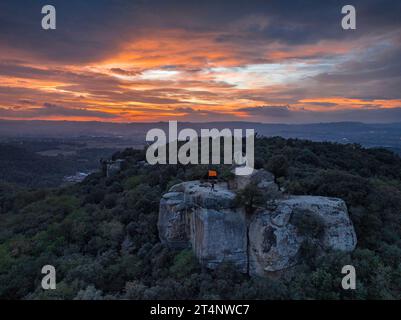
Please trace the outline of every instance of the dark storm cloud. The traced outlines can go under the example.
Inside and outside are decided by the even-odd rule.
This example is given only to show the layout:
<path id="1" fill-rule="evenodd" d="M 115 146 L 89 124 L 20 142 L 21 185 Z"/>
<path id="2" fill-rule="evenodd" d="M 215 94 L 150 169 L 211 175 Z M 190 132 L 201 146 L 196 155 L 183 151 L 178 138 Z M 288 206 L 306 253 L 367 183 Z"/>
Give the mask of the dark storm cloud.
<path id="1" fill-rule="evenodd" d="M 244 112 L 250 115 L 255 116 L 259 116 L 277 118 L 285 118 L 291 116 L 291 112 L 288 106 L 262 106 L 258 107 L 254 107 L 244 108 L 239 109 L 239 111 Z"/>
<path id="2" fill-rule="evenodd" d="M 300 44 L 315 43 L 324 39 L 354 39 L 364 35 L 399 28 L 401 24 L 400 14 L 401 10 L 401 1 L 355 0 L 351 2 L 357 9 L 357 30 L 353 32 L 345 32 L 340 28 L 341 8 L 347 1 L 221 1 L 141 1 L 125 0 L 110 1 L 104 0 L 68 1 L 54 0 L 50 2 L 57 8 L 57 31 L 45 31 L 40 28 L 41 7 L 49 1 L 17 0 L 7 0 L 0 3 L 0 43 L 17 50 L 28 51 L 37 57 L 51 61 L 85 62 L 100 59 L 114 52 L 122 43 L 146 32 L 175 28 L 193 32 L 216 32 L 214 41 L 246 42 L 253 40 L 277 41 L 289 44 Z M 256 19 L 266 18 L 266 24 Z"/>
<path id="3" fill-rule="evenodd" d="M 336 69 L 329 73 L 325 72 L 317 75 L 311 79 L 319 83 L 318 90 L 323 93 L 329 93 L 334 94 L 335 92 L 345 94 L 350 97 L 355 96 L 364 99 L 374 98 L 375 99 L 385 98 L 390 99 L 401 99 L 401 43 L 393 43 L 392 45 L 384 44 L 381 46 L 377 45 L 374 49 L 367 49 L 365 54 L 358 55 L 344 63 L 337 65 Z"/>
<path id="4" fill-rule="evenodd" d="M 41 20 L 43 16 L 40 11 L 42 7 L 50 2 L 48 1 L 18 0 L 8 1 L 0 2 L 0 42 L 18 50 L 28 50 L 36 56 L 53 61 L 62 61 L 77 62 L 92 61 L 102 57 L 115 50 L 120 40 L 119 31 L 125 29 L 124 23 L 128 24 L 130 12 L 134 11 L 139 1 L 121 1 L 89 0 L 83 1 L 71 0 L 67 1 L 53 0 L 51 4 L 55 6 L 57 11 L 57 30 L 46 31 L 41 28 Z"/>

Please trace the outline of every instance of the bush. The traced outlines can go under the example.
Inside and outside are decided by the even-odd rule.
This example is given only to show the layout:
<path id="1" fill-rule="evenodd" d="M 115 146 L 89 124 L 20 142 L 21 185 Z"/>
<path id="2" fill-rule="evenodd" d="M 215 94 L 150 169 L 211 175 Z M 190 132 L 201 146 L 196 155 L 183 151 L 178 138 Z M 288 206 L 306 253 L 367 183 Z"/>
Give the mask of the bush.
<path id="1" fill-rule="evenodd" d="M 170 268 L 170 274 L 175 277 L 180 278 L 186 277 L 196 270 L 198 268 L 198 264 L 196 259 L 193 254 L 192 250 L 188 249 L 189 250 L 184 250 L 179 253 L 175 256 L 173 264 Z"/>
<path id="2" fill-rule="evenodd" d="M 323 235 L 324 227 L 324 223 L 322 218 L 317 214 L 311 211 L 307 210 L 301 210 L 299 209 L 294 211 L 291 217 L 290 223 L 294 225 L 302 236 L 319 239 Z"/>

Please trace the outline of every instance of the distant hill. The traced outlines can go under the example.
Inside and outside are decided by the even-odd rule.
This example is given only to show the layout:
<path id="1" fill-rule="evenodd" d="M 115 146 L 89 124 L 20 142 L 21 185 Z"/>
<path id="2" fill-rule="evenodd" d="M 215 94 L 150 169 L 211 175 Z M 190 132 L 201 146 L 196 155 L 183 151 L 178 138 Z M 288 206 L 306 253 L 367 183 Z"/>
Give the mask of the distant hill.
<path id="1" fill-rule="evenodd" d="M 343 143 L 358 143 L 367 147 L 375 147 L 380 146 L 396 150 L 401 150 L 401 123 L 381 124 L 369 124 L 354 122 L 345 122 L 302 124 L 272 124 L 238 121 L 240 122 L 215 122 L 201 123 L 179 122 L 179 128 L 192 128 L 196 130 L 211 128 L 247 129 L 252 128 L 260 135 L 268 137 L 279 136 L 286 138 L 297 138 L 315 141 L 329 141 Z M 99 137 L 120 137 L 131 141 L 136 144 L 144 144 L 146 132 L 153 128 L 168 129 L 168 122 L 146 123 L 121 123 L 54 121 L 20 121 L 0 120 L 0 139 L 6 137 L 41 137 L 64 138 L 76 138 L 82 136 Z"/>

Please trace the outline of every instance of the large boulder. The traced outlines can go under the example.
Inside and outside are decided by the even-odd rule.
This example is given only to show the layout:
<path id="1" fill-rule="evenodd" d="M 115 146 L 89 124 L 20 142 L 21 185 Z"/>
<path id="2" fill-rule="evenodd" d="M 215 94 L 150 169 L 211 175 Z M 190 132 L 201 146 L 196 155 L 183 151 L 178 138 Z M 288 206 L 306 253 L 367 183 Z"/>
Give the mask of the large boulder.
<path id="1" fill-rule="evenodd" d="M 278 190 L 278 186 L 275 183 L 275 178 L 273 174 L 265 170 L 261 169 L 260 170 L 254 169 L 252 174 L 248 175 L 240 176 L 241 175 L 236 176 L 233 180 L 233 189 L 241 190 L 251 183 L 258 185 L 263 188 L 264 188 L 269 185 L 274 185 L 276 186 Z"/>
<path id="2" fill-rule="evenodd" d="M 191 181 L 175 185 L 161 198 L 158 223 L 159 235 L 162 242 L 172 248 L 185 248 L 191 246 L 201 263 L 210 268 L 214 268 L 224 261 L 234 263 L 242 272 L 246 272 L 247 256 L 246 250 L 247 238 L 247 231 L 244 211 L 240 208 L 235 208 L 235 193 L 229 190 L 226 183 L 216 183 L 214 191 L 210 184 L 197 181 Z"/>
<path id="3" fill-rule="evenodd" d="M 330 250 L 352 251 L 356 245 L 356 235 L 351 221 L 348 216 L 347 207 L 342 199 L 314 196 L 291 196 L 286 199 L 279 199 L 270 204 L 267 209 L 259 209 L 252 218 L 249 228 L 249 240 L 250 248 L 249 252 L 250 268 L 250 274 L 263 275 L 267 272 L 278 271 L 295 265 L 299 259 L 299 250 L 303 242 L 309 238 L 317 243 L 322 252 Z M 314 234 L 312 227 L 317 228 L 316 224 L 311 225 L 310 235 L 307 230 L 308 224 L 308 219 L 316 221 L 320 224 L 321 231 L 318 235 Z M 297 223 L 303 214 L 306 219 L 301 231 Z"/>

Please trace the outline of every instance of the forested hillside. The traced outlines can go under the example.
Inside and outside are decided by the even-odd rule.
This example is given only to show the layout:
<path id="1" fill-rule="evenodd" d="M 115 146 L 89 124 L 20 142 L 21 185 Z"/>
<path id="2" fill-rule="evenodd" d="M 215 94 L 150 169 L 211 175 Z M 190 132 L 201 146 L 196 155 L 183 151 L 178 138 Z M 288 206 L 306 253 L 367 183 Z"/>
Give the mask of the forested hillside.
<path id="1" fill-rule="evenodd" d="M 189 250 L 171 251 L 159 242 L 156 224 L 160 197 L 172 185 L 181 181 L 197 179 L 204 176 L 206 168 L 202 166 L 143 165 L 144 152 L 128 149 L 113 156 L 127 160 L 123 170 L 111 179 L 100 173 L 93 174 L 80 184 L 53 190 L 30 190 L 4 185 L 0 186 L 0 298 L 51 299 L 293 299 L 400 299 L 401 292 L 401 157 L 383 149 L 366 149 L 354 144 L 347 145 L 278 138 L 256 139 L 256 168 L 264 168 L 274 173 L 280 186 L 290 193 L 340 197 L 346 201 L 358 238 L 357 249 L 351 254 L 333 252 L 321 258 L 314 247 L 306 244 L 302 250 L 302 263 L 280 275 L 267 279 L 252 278 L 236 272 L 232 266 L 224 265 L 213 271 L 201 268 Z M 43 291 L 40 287 L 42 265 L 53 264 L 57 271 L 57 290 Z M 341 287 L 341 267 L 347 264 L 355 265 L 357 273 L 357 289 L 345 291 Z M 219 172 L 227 172 L 226 168 L 219 168 Z"/>

